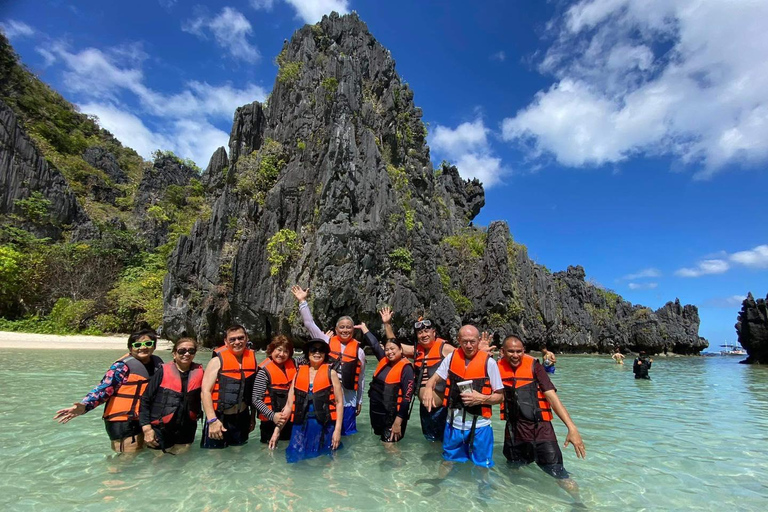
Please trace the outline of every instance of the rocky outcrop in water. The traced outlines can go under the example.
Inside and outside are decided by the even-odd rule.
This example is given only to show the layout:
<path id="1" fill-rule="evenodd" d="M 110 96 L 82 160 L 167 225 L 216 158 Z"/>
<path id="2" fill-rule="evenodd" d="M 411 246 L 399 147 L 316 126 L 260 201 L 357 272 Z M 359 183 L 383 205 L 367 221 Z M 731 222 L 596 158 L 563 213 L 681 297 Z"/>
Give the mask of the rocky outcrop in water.
<path id="1" fill-rule="evenodd" d="M 756 301 L 751 292 L 743 302 L 741 310 L 738 316 L 738 320 L 735 326 L 737 333 L 739 342 L 748 353 L 748 357 L 744 362 L 748 364 L 768 364 L 768 295 L 766 299 L 758 298 Z"/>
<path id="2" fill-rule="evenodd" d="M 410 336 L 410 323 L 420 314 L 435 319 L 443 337 L 453 337 L 461 324 L 469 321 L 500 335 L 519 332 L 534 349 L 545 343 L 559 351 L 607 351 L 613 347 L 694 353 L 707 345 L 698 335 L 697 308 L 672 302 L 657 311 L 626 303 L 615 294 L 586 283 L 581 266 L 553 274 L 528 258 L 526 248 L 513 241 L 505 222 L 493 222 L 486 230 L 473 227 L 471 222 L 485 202 L 480 182 L 463 180 L 454 166 L 432 167 L 420 109 L 413 104 L 413 91 L 398 76 L 390 53 L 378 43 L 355 14 L 341 17 L 334 14 L 297 32 L 278 57 L 279 72 L 268 104 L 253 103 L 237 109 L 229 143 L 229 159 L 220 147 L 202 178 L 212 203 L 212 214 L 178 241 L 164 286 L 164 330 L 169 336 L 193 335 L 211 344 L 230 322 L 246 324 L 257 342 L 263 343 L 276 332 L 303 334 L 289 286 L 295 283 L 311 287 L 311 306 L 318 324 L 328 329 L 342 313 L 379 328 L 377 309 L 386 304 L 393 306 L 400 335 Z"/>
<path id="3" fill-rule="evenodd" d="M 48 163 L 35 146 L 18 122 L 16 116 L 10 107 L 0 100 L 0 214 L 14 214 L 16 224 L 41 237 L 58 238 L 66 226 L 85 222 L 87 217 L 79 205 L 62 174 Z M 36 193 L 45 201 L 49 201 L 44 213 L 27 211 L 20 207 L 18 201 L 28 200 Z"/>

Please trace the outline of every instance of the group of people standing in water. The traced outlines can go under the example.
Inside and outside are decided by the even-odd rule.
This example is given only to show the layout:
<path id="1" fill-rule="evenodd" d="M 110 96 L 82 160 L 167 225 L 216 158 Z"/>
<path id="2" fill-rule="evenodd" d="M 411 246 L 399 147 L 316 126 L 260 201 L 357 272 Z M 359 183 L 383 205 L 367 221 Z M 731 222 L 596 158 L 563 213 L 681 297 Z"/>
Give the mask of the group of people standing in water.
<path id="1" fill-rule="evenodd" d="M 274 449 L 281 440 L 287 441 L 286 458 L 290 463 L 342 449 L 342 437 L 357 433 L 357 417 L 362 411 L 366 359 L 361 343 L 352 336 L 357 328 L 379 361 L 368 389 L 370 422 L 374 433 L 384 443 L 397 443 L 404 437 L 416 395 L 420 400 L 419 417 L 424 438 L 441 443 L 445 469 L 454 463 L 470 461 L 481 468 L 493 467 L 492 406 L 499 405 L 501 418 L 505 421 L 503 453 L 513 467 L 535 462 L 571 494 L 577 496 L 577 486 L 563 466 L 563 458 L 551 421 L 556 414 L 568 429 L 564 447 L 573 444 L 577 457 L 583 458 L 587 455 L 580 435 L 547 374 L 554 371 L 555 354 L 544 352 L 544 364 L 526 354 L 523 339 L 514 335 L 504 338 L 499 360 L 493 359 L 489 335 L 468 324 L 458 331 L 458 348 L 437 337 L 436 327 L 430 319 L 418 319 L 413 326 L 416 343 L 410 346 L 397 340 L 391 322 L 394 313 L 387 307 L 379 312 L 387 335 L 383 345 L 364 323 L 356 324 L 350 316 L 339 317 L 334 330 L 325 333 L 315 324 L 307 301 L 308 291 L 296 285 L 291 290 L 299 303 L 301 318 L 312 339 L 304 344 L 302 356 L 295 356 L 292 341 L 282 334 L 274 337 L 266 349 L 267 359 L 258 364 L 245 328 L 237 324 L 226 330 L 223 346 L 217 349 L 205 368 L 193 361 L 199 347 L 195 339 L 183 337 L 173 344 L 171 362 L 165 363 L 154 354 L 158 336 L 149 329 L 132 334 L 128 340 L 128 353 L 111 366 L 98 386 L 77 404 L 58 411 L 54 418 L 63 424 L 105 402 L 103 418 L 114 452 L 136 452 L 145 446 L 174 454 L 186 450 L 194 440 L 199 419 L 203 418 L 202 448 L 222 448 L 245 444 L 259 417 L 261 442 Z"/>

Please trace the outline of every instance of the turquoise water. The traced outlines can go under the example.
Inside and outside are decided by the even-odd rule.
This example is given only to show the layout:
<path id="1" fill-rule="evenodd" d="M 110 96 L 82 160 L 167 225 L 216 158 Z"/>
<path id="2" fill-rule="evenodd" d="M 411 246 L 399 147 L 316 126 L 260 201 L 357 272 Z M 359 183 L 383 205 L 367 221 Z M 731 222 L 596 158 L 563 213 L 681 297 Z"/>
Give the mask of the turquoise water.
<path id="1" fill-rule="evenodd" d="M 435 486 L 441 450 L 423 439 L 416 414 L 402 443 L 385 448 L 369 431 L 366 406 L 358 420 L 359 433 L 344 440 L 345 448 L 333 459 L 327 457 L 290 465 L 284 461 L 284 442 L 275 453 L 254 441 L 243 447 L 218 451 L 193 450 L 180 456 L 160 455 L 147 451 L 132 459 L 112 455 L 99 410 L 60 426 L 51 419 L 56 410 L 80 399 L 97 382 L 120 351 L 0 350 L 0 506 L 4 510 L 231 510 L 537 510 L 571 510 L 571 498 L 534 464 L 514 473 L 507 468 L 501 451 L 502 423 L 495 418 L 496 466 L 490 473 L 491 487 L 480 486 L 477 472 L 464 464 Z M 634 381 L 630 364 L 619 368 L 607 357 L 562 355 L 554 379 L 562 399 L 583 436 L 588 452 L 587 460 L 577 460 L 571 447 L 564 451 L 565 465 L 579 484 L 587 508 L 605 510 L 764 510 L 768 499 L 768 368 L 739 365 L 737 357 L 657 358 L 652 369 L 653 381 Z M 563 441 L 566 429 L 556 420 L 557 435 Z M 368 382 L 374 365 L 370 358 Z M 158 354 L 169 360 L 168 351 Z"/>

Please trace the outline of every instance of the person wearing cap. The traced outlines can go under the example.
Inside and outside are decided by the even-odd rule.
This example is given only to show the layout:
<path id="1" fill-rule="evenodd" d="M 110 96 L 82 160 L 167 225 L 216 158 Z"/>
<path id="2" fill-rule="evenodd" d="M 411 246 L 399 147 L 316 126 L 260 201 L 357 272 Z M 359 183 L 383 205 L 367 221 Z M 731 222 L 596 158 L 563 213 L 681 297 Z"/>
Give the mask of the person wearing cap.
<path id="1" fill-rule="evenodd" d="M 633 372 L 636 379 L 645 379 L 650 380 L 649 371 L 651 367 L 653 362 L 653 358 L 648 358 L 645 351 L 640 351 L 637 358 L 633 361 Z"/>
<path id="2" fill-rule="evenodd" d="M 503 386 L 497 364 L 487 351 L 480 350 L 481 336 L 477 328 L 471 325 L 465 325 L 460 328 L 458 336 L 459 348 L 445 358 L 425 386 L 424 404 L 429 412 L 441 405 L 435 398 L 434 391 L 439 381 L 446 381 L 446 396 L 444 402 L 449 411 L 449 418 L 446 424 L 443 442 L 443 457 L 448 463 L 472 461 L 476 466 L 487 468 L 493 467 L 493 433 L 491 425 L 492 405 L 501 403 L 503 399 Z"/>
<path id="3" fill-rule="evenodd" d="M 443 360 L 456 349 L 443 339 L 437 338 L 435 324 L 429 319 L 420 319 L 414 323 L 414 330 L 417 341 L 416 346 L 402 345 L 403 356 L 413 358 L 416 375 L 416 386 L 420 401 L 420 417 L 422 432 L 425 438 L 430 441 L 442 441 L 448 412 L 447 408 L 440 406 L 429 412 L 425 406 L 425 387 L 428 380 L 432 377 Z M 395 334 L 391 322 L 393 314 L 389 306 L 381 309 L 380 314 L 388 339 L 395 339 Z M 434 403 L 442 403 L 445 389 L 445 382 L 438 382 L 434 392 Z"/>
<path id="4" fill-rule="evenodd" d="M 247 347 L 248 336 L 244 326 L 234 325 L 227 329 L 225 336 L 226 349 L 220 351 L 208 363 L 205 370 L 201 389 L 202 404 L 206 419 L 201 440 L 201 448 L 224 448 L 230 446 L 238 446 L 247 443 L 250 431 L 255 428 L 255 408 L 251 411 L 251 398 L 255 377 L 259 369 L 254 352 Z"/>
<path id="5" fill-rule="evenodd" d="M 321 331 L 314 321 L 306 299 L 308 295 L 309 289 L 302 289 L 299 285 L 294 285 L 291 290 L 294 295 L 299 302 L 299 310 L 304 326 L 309 332 L 313 339 L 320 339 L 329 344 L 330 349 L 329 358 L 339 375 L 343 390 L 344 420 L 342 435 L 346 436 L 356 433 L 356 418 L 362 410 L 362 398 L 365 381 L 365 354 L 359 342 L 353 338 L 354 330 L 354 323 L 351 317 L 343 316 L 338 319 L 335 328 L 335 335 L 331 336 Z"/>
<path id="6" fill-rule="evenodd" d="M 342 397 L 343 393 L 340 379 L 329 363 L 330 348 L 325 340 L 316 338 L 310 340 L 304 347 L 304 352 L 308 360 L 308 365 L 303 365 L 298 368 L 290 388 L 286 405 L 282 411 L 284 415 L 290 414 L 293 427 L 288 448 L 286 450 L 286 461 L 291 463 L 328 454 L 342 447 L 341 440 L 344 410 Z M 280 432 L 284 425 L 277 424 L 269 444 L 270 449 L 276 448 L 280 437 Z"/>

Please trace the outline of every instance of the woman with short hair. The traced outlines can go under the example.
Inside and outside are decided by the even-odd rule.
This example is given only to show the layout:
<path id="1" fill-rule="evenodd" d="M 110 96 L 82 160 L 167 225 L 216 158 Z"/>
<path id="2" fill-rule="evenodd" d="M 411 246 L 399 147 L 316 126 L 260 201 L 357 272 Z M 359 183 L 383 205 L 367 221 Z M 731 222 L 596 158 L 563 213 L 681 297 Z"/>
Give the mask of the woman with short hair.
<path id="1" fill-rule="evenodd" d="M 187 450 L 195 438 L 198 418 L 202 415 L 201 400 L 201 387 L 204 370 L 200 364 L 192 362 L 199 348 L 196 339 L 185 337 L 175 341 L 172 350 L 173 361 L 162 365 L 154 374 L 142 396 L 139 417 L 139 422 L 142 428 L 146 444 L 151 448 L 175 454 Z"/>
<path id="2" fill-rule="evenodd" d="M 62 424 L 95 408 L 106 402 L 103 418 L 113 451 L 120 453 L 136 452 L 144 448 L 144 436 L 138 420 L 140 399 L 150 379 L 163 363 L 162 359 L 153 355 L 156 348 L 157 334 L 152 329 L 144 329 L 130 335 L 127 343 L 129 352 L 112 364 L 98 385 L 79 402 L 70 407 L 57 411 L 53 419 Z"/>
<path id="3" fill-rule="evenodd" d="M 291 435 L 292 427 L 290 420 L 290 412 L 282 413 L 287 400 L 290 387 L 299 365 L 308 363 L 305 357 L 294 358 L 294 347 L 292 341 L 284 335 L 280 334 L 273 337 L 266 350 L 268 358 L 260 364 L 260 370 L 255 378 L 252 397 L 252 402 L 258 412 L 260 422 L 260 443 L 269 443 L 276 426 L 281 425 L 280 440 L 289 440 Z"/>
<path id="4" fill-rule="evenodd" d="M 330 453 L 341 448 L 342 423 L 344 415 L 342 387 L 338 376 L 329 363 L 330 346 L 322 339 L 312 339 L 303 347 L 308 361 L 308 365 L 302 365 L 297 371 L 290 388 L 287 402 L 283 410 L 284 414 L 290 412 L 293 429 L 286 455 L 287 462 L 292 463 Z M 268 446 L 274 450 L 279 440 L 281 427 L 277 425 Z"/>

